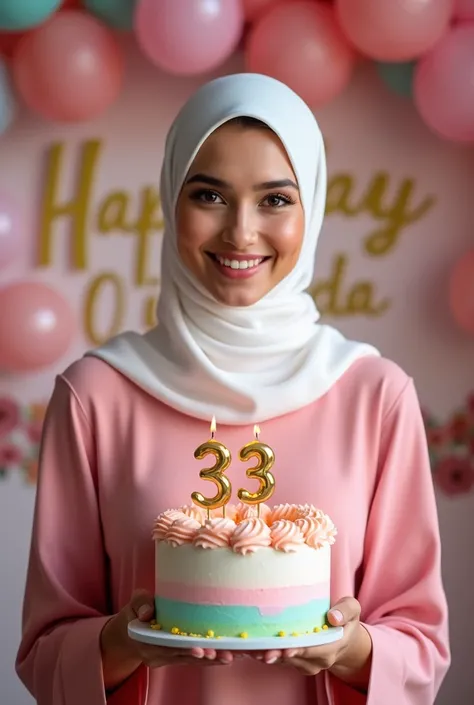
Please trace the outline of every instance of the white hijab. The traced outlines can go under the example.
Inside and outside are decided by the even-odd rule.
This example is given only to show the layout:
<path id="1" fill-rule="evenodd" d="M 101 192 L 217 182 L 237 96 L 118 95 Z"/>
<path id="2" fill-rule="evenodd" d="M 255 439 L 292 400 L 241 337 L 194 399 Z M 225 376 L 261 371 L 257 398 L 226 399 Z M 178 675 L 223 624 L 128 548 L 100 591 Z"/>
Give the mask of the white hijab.
<path id="1" fill-rule="evenodd" d="M 329 390 L 358 358 L 379 353 L 369 345 L 348 341 L 332 327 L 317 324 L 319 314 L 312 298 L 306 291 L 312 281 L 316 246 L 324 215 L 326 196 L 326 166 L 323 139 L 315 118 L 305 103 L 288 87 L 269 77 L 253 74 L 239 74 L 216 79 L 202 86 L 181 109 L 168 134 L 161 176 L 161 195 L 165 226 L 162 257 L 161 290 L 157 310 L 159 325 L 144 335 L 127 331 L 87 354 L 103 359 L 154 397 L 191 416 L 209 420 L 215 414 L 218 422 L 230 424 L 256 423 L 294 411 L 317 400 Z M 279 137 L 289 156 L 297 179 L 305 215 L 305 234 L 301 253 L 295 269 L 260 301 L 248 307 L 230 307 L 217 302 L 184 266 L 177 252 L 175 225 L 175 208 L 184 179 L 200 147 L 211 133 L 228 120 L 240 116 L 256 118 L 267 124 Z"/>

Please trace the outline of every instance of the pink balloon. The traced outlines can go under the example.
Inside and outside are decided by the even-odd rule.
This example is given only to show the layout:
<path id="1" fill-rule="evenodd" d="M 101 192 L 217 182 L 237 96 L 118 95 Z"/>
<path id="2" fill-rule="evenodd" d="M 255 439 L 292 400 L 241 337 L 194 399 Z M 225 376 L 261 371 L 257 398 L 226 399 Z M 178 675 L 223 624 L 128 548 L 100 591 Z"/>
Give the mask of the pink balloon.
<path id="1" fill-rule="evenodd" d="M 431 48 L 443 34 L 449 26 L 452 10 L 452 0 L 379 0 L 336 0 L 336 9 L 342 29 L 357 48 L 369 57 L 382 61 L 407 61 L 417 58 Z"/>
<path id="2" fill-rule="evenodd" d="M 474 20 L 474 0 L 454 0 L 454 10 L 453 15 L 455 19 L 460 20 Z"/>
<path id="3" fill-rule="evenodd" d="M 36 370 L 52 364 L 66 352 L 72 341 L 75 329 L 74 315 L 69 305 L 59 293 L 45 284 L 32 282 L 17 282 L 0 289 L 0 351 L 0 371 L 21 372 Z"/>
<path id="4" fill-rule="evenodd" d="M 114 33 L 93 17 L 79 11 L 65 10 L 53 16 L 51 20 L 23 38 L 14 56 L 13 75 L 18 89 L 28 107 L 48 119 L 63 122 L 76 122 L 90 119 L 101 114 L 115 101 L 121 91 L 124 69 L 123 58 Z"/>
<path id="5" fill-rule="evenodd" d="M 449 289 L 449 297 L 451 310 L 454 318 L 459 326 L 468 333 L 474 335 L 474 250 L 471 250 L 462 257 L 454 267 L 451 274 Z"/>
<path id="6" fill-rule="evenodd" d="M 422 58 L 415 69 L 414 80 L 414 102 L 423 120 L 432 131 L 449 140 L 462 143 L 474 142 L 474 23 L 454 26 L 426 56 Z"/>
<path id="7" fill-rule="evenodd" d="M 226 60 L 238 46 L 243 30 L 244 18 L 240 0 L 174 0 L 140 0 L 135 15 L 135 29 L 138 41 L 143 51 L 153 63 L 170 74 L 183 75 L 192 75 L 199 74 L 212 70 Z"/>
<path id="8" fill-rule="evenodd" d="M 270 11 L 273 7 L 286 1 L 284 0 L 242 0 L 244 14 L 246 21 L 253 22 L 257 19 L 262 16 L 264 12 Z"/>
<path id="9" fill-rule="evenodd" d="M 337 23 L 334 11 L 330 6 L 306 0 L 300 0 L 279 5 L 269 12 L 264 14 L 250 30 L 246 50 L 246 63 L 249 71 L 269 75 L 285 83 L 297 93 L 313 108 L 320 106 L 330 101 L 344 89 L 350 81 L 355 61 L 355 53 L 345 39 Z"/>
<path id="10" fill-rule="evenodd" d="M 23 239 L 23 234 L 20 214 L 17 207 L 6 194 L 0 192 L 0 269 L 9 265 L 16 257 L 20 251 Z"/>

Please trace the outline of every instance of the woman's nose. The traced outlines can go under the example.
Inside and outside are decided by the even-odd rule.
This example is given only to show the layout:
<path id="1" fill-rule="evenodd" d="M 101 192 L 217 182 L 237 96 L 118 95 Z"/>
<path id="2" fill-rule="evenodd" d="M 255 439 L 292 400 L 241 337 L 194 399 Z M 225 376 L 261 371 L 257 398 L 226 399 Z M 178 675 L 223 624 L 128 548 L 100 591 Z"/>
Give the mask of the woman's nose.
<path id="1" fill-rule="evenodd" d="M 245 250 L 248 246 L 253 244 L 257 240 L 257 235 L 255 227 L 255 219 L 253 214 L 251 208 L 244 206 L 240 206 L 230 210 L 228 221 L 222 236 L 224 242 L 233 246 L 238 250 Z"/>

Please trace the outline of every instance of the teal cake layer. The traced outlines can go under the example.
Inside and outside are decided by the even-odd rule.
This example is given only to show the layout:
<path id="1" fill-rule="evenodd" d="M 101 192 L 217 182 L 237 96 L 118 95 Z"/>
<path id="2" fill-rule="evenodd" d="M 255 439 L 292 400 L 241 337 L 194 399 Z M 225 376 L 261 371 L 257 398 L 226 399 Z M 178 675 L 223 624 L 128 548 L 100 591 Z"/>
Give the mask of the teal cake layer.
<path id="1" fill-rule="evenodd" d="M 164 631 L 171 632 L 173 628 L 185 633 L 199 634 L 205 636 L 209 630 L 213 631 L 215 636 L 239 637 L 244 632 L 251 638 L 277 636 L 281 631 L 290 636 L 293 633 L 301 634 L 311 632 L 317 627 L 321 628 L 326 622 L 326 615 L 330 605 L 329 598 L 313 600 L 307 603 L 286 608 L 275 614 L 262 614 L 257 607 L 243 606 L 230 606 L 195 604 L 155 597 L 156 620 Z"/>

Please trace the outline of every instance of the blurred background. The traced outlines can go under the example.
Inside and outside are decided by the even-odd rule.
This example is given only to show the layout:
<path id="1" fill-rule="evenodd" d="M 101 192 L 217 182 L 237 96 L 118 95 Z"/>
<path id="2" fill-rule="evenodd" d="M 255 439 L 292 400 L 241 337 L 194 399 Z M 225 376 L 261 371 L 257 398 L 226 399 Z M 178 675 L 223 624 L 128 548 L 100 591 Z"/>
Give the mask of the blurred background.
<path id="1" fill-rule="evenodd" d="M 33 701 L 14 674 L 14 661 L 20 637 L 21 610 L 35 494 L 38 446 L 43 416 L 55 375 L 84 352 L 125 328 L 144 331 L 154 323 L 154 304 L 159 288 L 162 224 L 158 185 L 165 134 L 179 107 L 201 83 L 222 74 L 244 71 L 267 73 L 287 83 L 311 105 L 324 133 L 328 154 L 329 182 L 326 219 L 318 251 L 312 291 L 324 319 L 349 336 L 371 342 L 414 377 L 424 411 L 442 532 L 444 578 L 450 606 L 453 662 L 436 705 L 472 705 L 474 697 L 471 638 L 474 608 L 472 541 L 474 519 L 474 0 L 334 0 L 0 0 L 0 537 L 2 626 L 0 632 L 0 705 L 30 705 Z"/>

